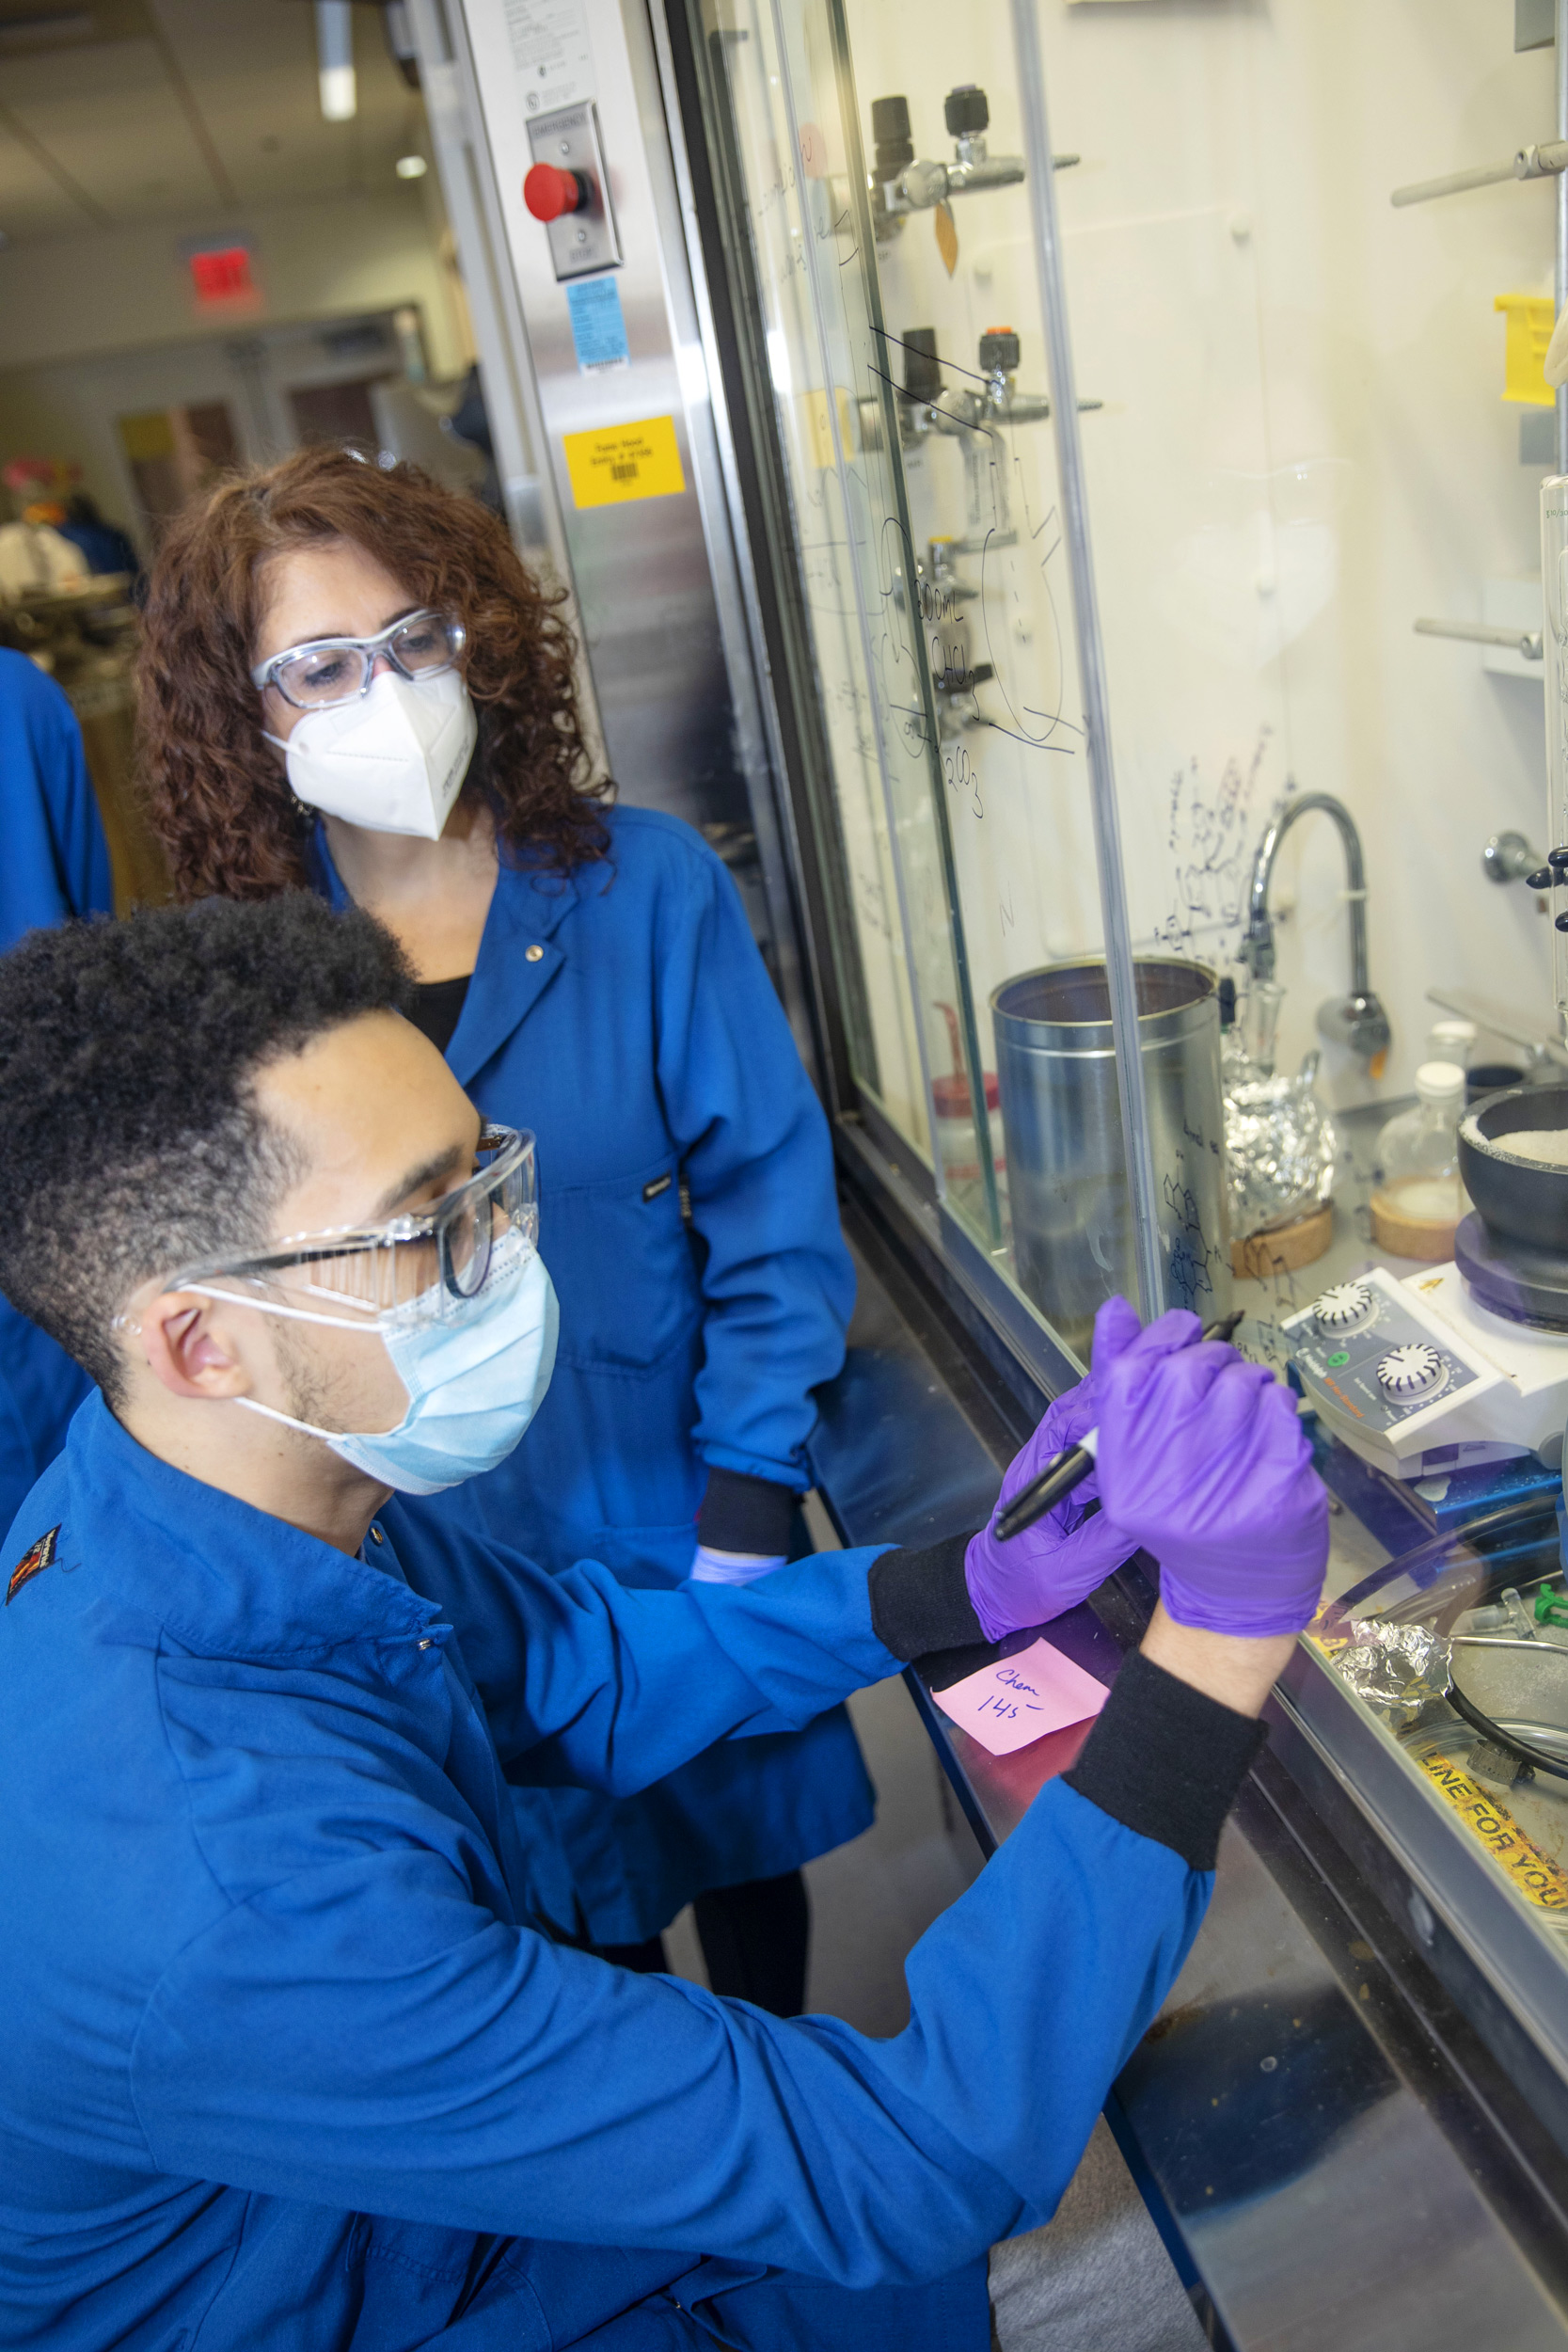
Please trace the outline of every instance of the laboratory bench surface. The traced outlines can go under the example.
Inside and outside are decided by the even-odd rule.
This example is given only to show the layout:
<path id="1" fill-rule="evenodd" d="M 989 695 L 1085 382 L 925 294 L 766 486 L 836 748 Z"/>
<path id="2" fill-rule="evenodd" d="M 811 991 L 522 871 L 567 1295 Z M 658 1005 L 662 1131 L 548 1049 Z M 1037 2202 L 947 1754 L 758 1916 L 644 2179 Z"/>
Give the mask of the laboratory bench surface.
<path id="1" fill-rule="evenodd" d="M 1303 1648 L 1268 1709 L 1271 1738 L 1224 1836 L 1212 1906 L 1185 1968 L 1116 2084 L 1106 2117 L 1180 2265 L 1209 2296 L 1212 2341 L 1249 2352 L 1361 2352 L 1419 2344 L 1424 2352 L 1568 2347 L 1568 2165 L 1516 2084 L 1529 2053 L 1520 2045 L 1507 2067 L 1511 2021 L 1497 2001 L 1484 2040 L 1471 2022 L 1489 1990 L 1375 1830 L 1315 1728 L 1328 1683 Z M 861 1285 L 846 1370 L 826 1392 L 813 1456 L 818 1488 L 845 1542 L 927 1543 L 983 1522 L 1016 1438 L 898 1251 L 852 1207 L 847 1219 Z M 1035 1639 L 1028 1631 L 1001 1645 L 924 1661 L 905 1680 L 983 1852 L 995 1851 L 1045 1782 L 1069 1767 L 1087 1727 L 1057 1732 L 1007 1757 L 994 1757 L 943 1716 L 933 1694 L 986 1661 Z M 1153 1596 L 1134 1567 L 1050 1627 L 1050 1640 L 1107 1685 L 1138 1636 Z M 1341 1503 L 1335 1516 L 1334 1589 L 1341 1590 L 1387 1554 Z"/>

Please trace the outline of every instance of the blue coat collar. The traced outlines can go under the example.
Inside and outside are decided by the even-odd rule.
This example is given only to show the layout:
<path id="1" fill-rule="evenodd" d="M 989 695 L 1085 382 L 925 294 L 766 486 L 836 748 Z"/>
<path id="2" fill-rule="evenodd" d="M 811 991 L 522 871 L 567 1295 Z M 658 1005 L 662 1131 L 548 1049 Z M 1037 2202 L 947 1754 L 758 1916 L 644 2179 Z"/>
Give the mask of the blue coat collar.
<path id="1" fill-rule="evenodd" d="M 567 878 L 512 866 L 503 857 L 482 940 L 473 979 L 446 1057 L 457 1081 L 467 1087 L 530 1014 L 567 959 L 555 939 L 556 930 L 581 899 L 607 887 L 612 870 L 609 861 L 578 869 Z M 313 883 L 340 912 L 351 902 L 331 857 L 323 826 L 317 821 L 308 853 Z"/>
<path id="2" fill-rule="evenodd" d="M 74 1417 L 66 1447 L 69 1495 L 60 1540 L 61 1564 L 103 1573 L 105 1600 L 153 1619 L 199 1654 L 246 1656 L 317 1651 L 344 1642 L 405 1640 L 422 1635 L 443 1613 L 411 1590 L 400 1576 L 348 1555 L 166 1463 L 141 1447 L 95 1393 Z"/>

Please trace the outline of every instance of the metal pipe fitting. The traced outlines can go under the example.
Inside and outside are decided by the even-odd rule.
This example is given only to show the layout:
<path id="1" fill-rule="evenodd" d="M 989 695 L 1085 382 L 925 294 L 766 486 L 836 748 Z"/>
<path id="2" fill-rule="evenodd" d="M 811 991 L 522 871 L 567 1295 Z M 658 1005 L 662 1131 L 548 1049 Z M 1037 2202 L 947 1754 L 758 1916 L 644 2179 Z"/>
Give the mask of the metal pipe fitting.
<path id="1" fill-rule="evenodd" d="M 1268 826 L 1255 857 L 1250 886 L 1247 928 L 1239 955 L 1258 981 L 1273 980 L 1275 965 L 1274 924 L 1268 902 L 1275 864 L 1285 836 L 1301 818 L 1315 812 L 1329 817 L 1338 831 L 1344 853 L 1350 922 L 1350 991 L 1344 998 L 1329 1000 L 1318 1009 L 1317 1026 L 1326 1041 L 1350 1045 L 1367 1063 L 1377 1061 L 1392 1041 L 1386 1013 L 1370 984 L 1364 854 L 1357 827 L 1348 809 L 1336 796 L 1311 791 L 1290 800 Z"/>

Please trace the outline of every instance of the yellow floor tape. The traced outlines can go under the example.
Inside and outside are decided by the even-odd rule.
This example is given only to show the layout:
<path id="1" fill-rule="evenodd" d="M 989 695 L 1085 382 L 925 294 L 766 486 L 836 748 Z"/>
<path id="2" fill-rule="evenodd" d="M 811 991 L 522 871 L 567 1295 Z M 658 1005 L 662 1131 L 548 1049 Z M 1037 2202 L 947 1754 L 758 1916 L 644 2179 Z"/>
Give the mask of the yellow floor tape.
<path id="1" fill-rule="evenodd" d="M 1433 1781 L 1467 1827 L 1499 1863 L 1517 1890 L 1533 1906 L 1548 1912 L 1568 1911 L 1568 1875 L 1540 1851 L 1501 1802 L 1484 1792 L 1479 1784 L 1443 1754 L 1434 1752 L 1418 1759 L 1424 1772 Z"/>

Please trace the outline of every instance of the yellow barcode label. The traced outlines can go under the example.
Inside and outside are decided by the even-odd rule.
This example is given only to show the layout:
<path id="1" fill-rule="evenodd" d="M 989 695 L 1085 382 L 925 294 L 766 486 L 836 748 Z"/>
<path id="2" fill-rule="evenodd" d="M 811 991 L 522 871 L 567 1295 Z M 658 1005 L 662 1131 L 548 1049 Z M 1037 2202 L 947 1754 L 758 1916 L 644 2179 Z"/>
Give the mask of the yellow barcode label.
<path id="1" fill-rule="evenodd" d="M 579 510 L 617 501 L 681 494 L 687 486 L 673 416 L 563 436 L 563 446 L 576 505 Z"/>

